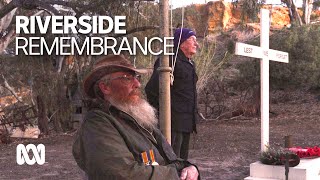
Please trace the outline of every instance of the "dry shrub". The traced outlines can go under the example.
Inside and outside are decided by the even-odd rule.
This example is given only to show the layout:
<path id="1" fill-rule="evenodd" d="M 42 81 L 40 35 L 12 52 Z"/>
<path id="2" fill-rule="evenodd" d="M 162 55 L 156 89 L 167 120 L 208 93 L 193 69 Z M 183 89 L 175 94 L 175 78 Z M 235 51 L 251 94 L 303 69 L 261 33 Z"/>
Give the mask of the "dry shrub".
<path id="1" fill-rule="evenodd" d="M 219 74 L 219 71 L 224 64 L 228 61 L 230 57 L 228 51 L 224 52 L 224 55 L 222 59 L 219 59 L 215 58 L 216 53 L 216 45 L 215 41 L 208 41 L 204 40 L 200 46 L 201 46 L 201 48 L 200 52 L 196 54 L 194 58 L 196 65 L 197 72 L 198 76 L 197 91 L 199 94 L 207 85 L 209 80 L 215 75 Z"/>
<path id="2" fill-rule="evenodd" d="M 226 111 L 228 110 L 226 99 L 227 99 L 229 95 L 228 94 L 227 88 L 223 79 L 219 79 L 217 76 L 213 76 L 210 81 L 203 90 L 201 95 L 199 99 L 199 103 L 204 105 L 202 110 L 204 111 L 206 119 L 207 118 L 214 118 L 218 117 Z"/>
<path id="3" fill-rule="evenodd" d="M 0 129 L 0 145 L 2 143 L 7 144 L 11 143 L 10 135 L 9 134 L 7 130 L 5 129 Z"/>
<path id="4" fill-rule="evenodd" d="M 245 91 L 244 92 L 240 98 L 239 102 L 236 106 L 235 111 L 232 112 L 232 116 L 237 116 L 242 115 L 250 117 L 260 116 L 260 87 L 256 86 L 254 87 L 250 87 Z"/>
<path id="5" fill-rule="evenodd" d="M 281 91 L 277 91 L 273 93 L 271 98 L 270 101 L 272 104 L 285 103 L 291 101 L 292 99 L 291 95 L 287 92 Z"/>

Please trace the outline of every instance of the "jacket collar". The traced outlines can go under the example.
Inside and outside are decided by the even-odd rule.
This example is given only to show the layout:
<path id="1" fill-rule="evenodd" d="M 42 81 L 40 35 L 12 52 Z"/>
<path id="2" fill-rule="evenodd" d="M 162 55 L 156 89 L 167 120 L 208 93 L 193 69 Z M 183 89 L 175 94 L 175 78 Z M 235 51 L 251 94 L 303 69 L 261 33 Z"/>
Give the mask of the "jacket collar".
<path id="1" fill-rule="evenodd" d="M 186 56 L 182 50 L 180 48 L 178 51 L 175 50 L 176 53 L 177 51 L 177 57 L 179 57 L 177 59 L 182 61 L 183 62 L 190 63 L 188 64 L 194 65 L 194 61 L 190 58 L 186 57 Z"/>

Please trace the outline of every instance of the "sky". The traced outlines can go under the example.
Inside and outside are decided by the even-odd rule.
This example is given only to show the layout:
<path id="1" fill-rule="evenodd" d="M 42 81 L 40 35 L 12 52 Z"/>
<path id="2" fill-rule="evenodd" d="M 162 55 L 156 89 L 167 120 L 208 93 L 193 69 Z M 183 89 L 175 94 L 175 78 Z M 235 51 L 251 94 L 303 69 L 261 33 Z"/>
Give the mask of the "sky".
<path id="1" fill-rule="evenodd" d="M 175 8 L 185 6 L 193 4 L 203 4 L 210 1 L 219 1 L 217 0 L 169 0 L 169 4 L 173 3 L 172 4 L 174 9 Z M 280 4 L 281 0 L 266 0 L 266 3 L 269 4 L 273 3 L 276 4 Z M 301 2 L 303 0 L 293 0 L 296 1 L 296 5 L 298 6 Z M 231 2 L 231 0 L 226 0 L 229 1 Z"/>

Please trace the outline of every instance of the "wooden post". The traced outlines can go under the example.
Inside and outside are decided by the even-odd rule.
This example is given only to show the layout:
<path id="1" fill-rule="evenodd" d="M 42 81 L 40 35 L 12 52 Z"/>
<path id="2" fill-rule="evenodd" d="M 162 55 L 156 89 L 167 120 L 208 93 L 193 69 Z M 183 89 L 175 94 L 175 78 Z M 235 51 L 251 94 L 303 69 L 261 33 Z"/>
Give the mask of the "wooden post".
<path id="1" fill-rule="evenodd" d="M 171 113 L 170 92 L 170 75 L 171 69 L 169 65 L 169 56 L 167 55 L 163 55 L 161 60 L 159 69 L 160 73 L 159 86 L 159 97 L 160 95 L 159 103 L 159 113 L 160 129 L 166 138 L 170 145 L 171 143 Z M 169 1 L 167 0 L 160 0 L 160 4 L 161 22 L 161 27 L 160 29 L 162 38 L 163 37 L 169 37 Z"/>
<path id="2" fill-rule="evenodd" d="M 292 140 L 292 136 L 290 135 L 288 135 L 284 137 L 285 143 L 285 148 L 291 148 L 293 145 Z"/>

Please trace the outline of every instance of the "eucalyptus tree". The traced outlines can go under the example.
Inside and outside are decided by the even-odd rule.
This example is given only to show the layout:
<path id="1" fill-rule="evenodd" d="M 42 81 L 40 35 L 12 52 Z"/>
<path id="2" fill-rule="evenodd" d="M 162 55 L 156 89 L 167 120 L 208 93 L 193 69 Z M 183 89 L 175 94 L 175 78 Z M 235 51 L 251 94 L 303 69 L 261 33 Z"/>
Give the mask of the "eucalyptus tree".
<path id="1" fill-rule="evenodd" d="M 15 29 L 15 16 L 19 15 L 30 16 L 36 15 L 41 16 L 69 15 L 79 17 L 84 15 L 89 16 L 108 16 L 113 17 L 117 15 L 125 15 L 127 18 L 127 34 L 123 35 L 128 37 L 130 33 L 137 33 L 137 36 L 148 35 L 158 30 L 157 22 L 157 4 L 150 2 L 131 0 L 86 0 L 82 1 L 72 0 L 67 1 L 61 0 L 0 0 L 0 82 L 0 86 L 9 88 L 14 95 L 20 89 L 27 89 L 31 95 L 19 100 L 29 104 L 35 104 L 38 100 L 43 102 L 41 109 L 44 109 L 48 119 L 53 122 L 55 129 L 59 131 L 66 130 L 70 127 L 70 113 L 74 110 L 70 104 L 72 94 L 80 88 L 81 93 L 80 82 L 92 64 L 95 58 L 89 56 L 81 56 L 76 54 L 72 56 L 50 55 L 46 54 L 39 56 L 27 56 L 20 54 L 15 56 L 14 48 L 15 44 L 14 40 L 16 36 L 25 36 L 22 34 L 16 34 Z M 44 34 L 36 34 L 36 36 L 44 36 L 48 43 L 57 35 L 50 33 Z M 65 34 L 62 36 L 75 36 L 80 43 L 88 35 L 76 34 Z M 146 33 L 140 33 L 150 29 L 154 31 Z M 116 35 L 111 33 L 106 35 L 115 37 Z M 118 35 L 117 38 L 122 38 Z"/>
<path id="2" fill-rule="evenodd" d="M 310 19 L 312 12 L 316 8 L 320 6 L 320 1 L 318 0 L 302 0 L 302 4 L 303 18 L 300 16 L 297 5 L 295 0 L 280 0 L 283 5 L 283 6 L 288 8 L 288 9 L 291 25 L 296 26 L 301 26 L 304 24 L 310 24 Z M 241 4 L 242 13 L 242 17 L 247 17 L 251 19 L 256 20 L 259 10 L 266 2 L 265 0 L 257 0 L 259 1 L 253 0 L 233 0 L 232 3 L 238 7 L 237 4 Z"/>

